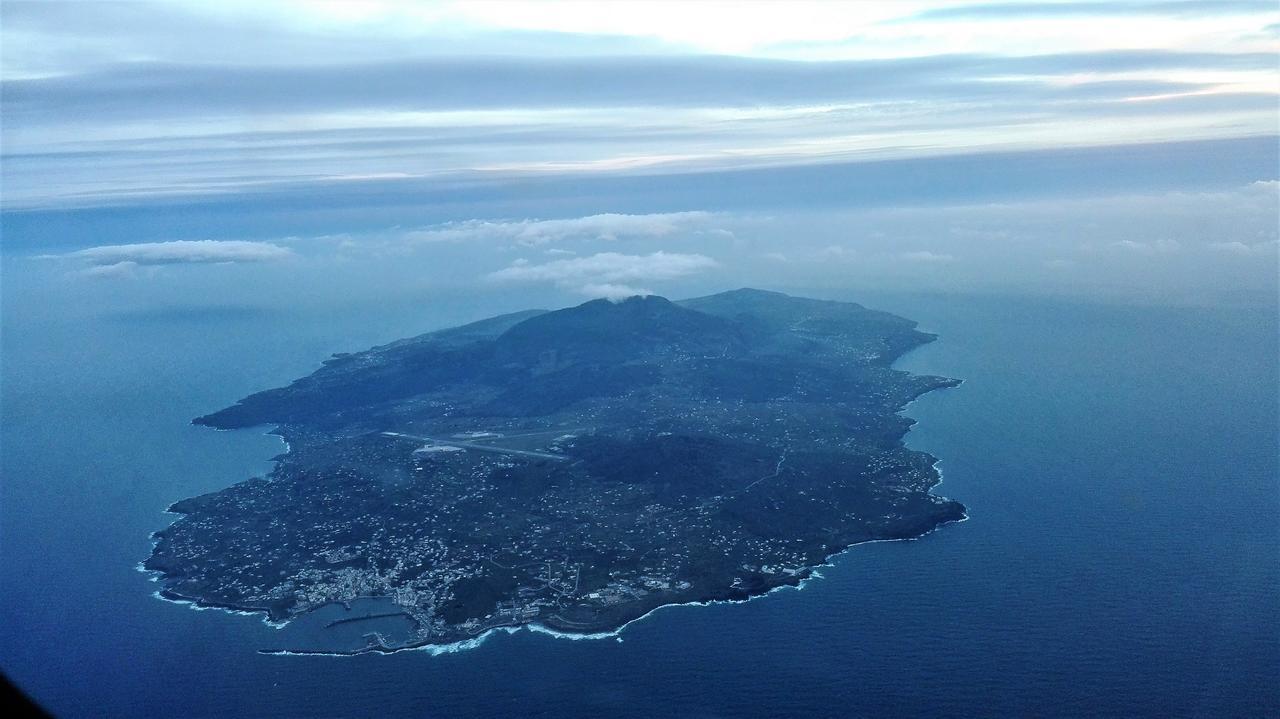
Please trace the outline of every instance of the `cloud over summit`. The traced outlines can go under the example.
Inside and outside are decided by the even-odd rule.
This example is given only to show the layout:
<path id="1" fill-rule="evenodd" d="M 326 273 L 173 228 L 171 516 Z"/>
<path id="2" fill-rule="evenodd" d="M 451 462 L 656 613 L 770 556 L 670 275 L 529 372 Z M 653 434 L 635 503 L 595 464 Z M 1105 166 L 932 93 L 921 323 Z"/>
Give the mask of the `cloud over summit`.
<path id="1" fill-rule="evenodd" d="M 599 253 L 586 257 L 559 260 L 538 264 L 519 261 L 503 269 L 490 273 L 488 279 L 500 282 L 550 282 L 559 287 L 591 296 L 606 297 L 613 299 L 639 294 L 653 294 L 649 290 L 636 287 L 626 283 L 677 279 L 719 267 L 715 259 L 699 254 L 684 254 L 659 251 L 646 255 L 631 255 L 612 252 Z"/>

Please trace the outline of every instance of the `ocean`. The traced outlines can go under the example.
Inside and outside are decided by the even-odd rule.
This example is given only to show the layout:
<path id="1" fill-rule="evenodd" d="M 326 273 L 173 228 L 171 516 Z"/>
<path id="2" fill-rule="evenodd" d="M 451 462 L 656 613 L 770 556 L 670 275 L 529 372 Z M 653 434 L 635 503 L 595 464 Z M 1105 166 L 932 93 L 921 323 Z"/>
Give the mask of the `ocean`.
<path id="1" fill-rule="evenodd" d="M 169 503 L 262 473 L 283 445 L 262 431 L 217 432 L 188 425 L 191 418 L 311 371 L 325 356 L 511 309 L 492 299 L 431 299 L 343 311 L 240 306 L 94 307 L 18 282 L 4 287 L 0 532 L 0 669 L 56 715 L 77 717 L 178 716 L 594 717 L 965 716 L 1280 716 L 1280 470 L 1276 309 L 1168 307 L 1009 296 L 822 293 L 911 317 L 941 338 L 898 362 L 904 370 L 963 378 L 962 386 L 925 395 L 904 412 L 918 421 L 906 443 L 940 457 L 940 493 L 965 503 L 971 518 L 914 541 L 863 545 L 843 554 L 814 581 L 742 604 L 665 608 L 626 628 L 617 639 L 570 641 L 527 631 L 493 635 L 475 649 L 436 656 L 421 651 L 349 658 L 264 656 L 256 650 L 277 645 L 279 632 L 253 616 L 204 611 L 154 598 L 155 584 L 135 567 L 150 554 L 149 533 L 168 524 Z"/>

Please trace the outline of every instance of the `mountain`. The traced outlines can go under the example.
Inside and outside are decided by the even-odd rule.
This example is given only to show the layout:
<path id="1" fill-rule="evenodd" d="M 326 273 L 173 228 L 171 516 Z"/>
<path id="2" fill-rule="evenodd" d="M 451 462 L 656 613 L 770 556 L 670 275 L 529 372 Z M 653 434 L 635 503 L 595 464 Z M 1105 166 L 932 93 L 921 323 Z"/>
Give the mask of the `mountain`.
<path id="1" fill-rule="evenodd" d="M 619 363 L 677 353 L 698 354 L 732 349 L 736 354 L 746 350 L 740 327 L 733 322 L 717 316 L 685 308 L 659 296 L 635 296 L 618 302 L 602 299 L 590 301 L 578 306 L 540 315 L 517 324 L 495 339 L 496 356 L 501 361 L 518 363 L 522 367 L 536 366 L 543 371 L 580 364 Z"/>
<path id="2" fill-rule="evenodd" d="M 663 364 L 701 357 L 748 361 L 777 354 L 836 353 L 857 364 L 887 365 L 902 352 L 933 337 L 913 330 L 914 322 L 852 304 L 796 298 L 774 292 L 742 289 L 676 303 L 658 296 L 638 296 L 617 302 L 600 299 L 557 311 L 534 310 L 501 316 L 330 359 L 320 370 L 285 387 L 253 394 L 232 407 L 193 420 L 198 424 L 225 429 L 276 423 L 334 425 L 332 414 L 342 413 L 344 422 L 377 415 L 379 406 L 464 381 L 505 389 L 524 411 L 532 410 L 516 396 L 562 394 L 567 401 L 656 376 L 633 368 L 639 364 Z M 567 388 L 579 379 L 595 381 L 594 387 Z"/>
<path id="3" fill-rule="evenodd" d="M 912 422 L 897 413 L 910 399 L 957 381 L 896 371 L 890 365 L 903 351 L 934 339 L 908 320 L 857 305 L 745 289 L 677 302 L 653 296 L 506 315 L 331 358 L 310 375 L 281 388 L 264 390 L 195 422 L 224 429 L 271 423 L 290 446 L 269 475 L 173 504 L 179 519 L 159 533 L 145 568 L 159 573 L 164 597 L 264 613 L 283 622 L 329 604 L 390 596 L 408 634 L 369 633 L 371 644 L 335 648 L 356 653 L 461 642 L 496 628 L 532 623 L 570 634 L 611 631 L 662 604 L 742 599 L 806 578 L 831 555 L 859 542 L 917 536 L 965 515 L 961 504 L 930 494 L 938 479 L 932 456 L 906 449 L 901 441 Z"/>

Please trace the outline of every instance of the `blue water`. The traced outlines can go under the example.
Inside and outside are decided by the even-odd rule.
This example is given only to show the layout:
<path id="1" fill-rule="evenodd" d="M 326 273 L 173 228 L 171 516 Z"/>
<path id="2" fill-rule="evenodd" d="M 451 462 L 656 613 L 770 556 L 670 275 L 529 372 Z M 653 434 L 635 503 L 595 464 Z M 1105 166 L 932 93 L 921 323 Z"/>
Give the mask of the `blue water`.
<path id="1" fill-rule="evenodd" d="M 129 311 L 52 303 L 35 288 L 10 287 L 3 306 L 3 481 L 0 496 L 0 668 L 54 712 L 68 716 L 636 716 L 1245 716 L 1280 715 L 1280 471 L 1278 467 L 1276 310 L 1158 308 L 995 297 L 845 296 L 916 319 L 943 338 L 902 360 L 905 369 L 965 378 L 962 387 L 925 396 L 907 411 L 919 421 L 907 442 L 940 457 L 945 480 L 939 491 L 968 505 L 972 519 L 916 541 L 855 547 L 800 591 L 781 591 L 747 604 L 665 609 L 626 629 L 621 640 L 567 641 L 527 632 L 494 636 L 476 650 L 434 657 L 420 652 L 346 658 L 259 656 L 279 634 L 256 619 L 157 601 L 147 575 L 135 571 L 169 503 L 264 471 L 281 443 L 258 432 L 216 432 L 190 427 L 189 418 L 305 373 L 323 356 L 510 308 L 452 303 L 330 312 L 241 307 Z"/>

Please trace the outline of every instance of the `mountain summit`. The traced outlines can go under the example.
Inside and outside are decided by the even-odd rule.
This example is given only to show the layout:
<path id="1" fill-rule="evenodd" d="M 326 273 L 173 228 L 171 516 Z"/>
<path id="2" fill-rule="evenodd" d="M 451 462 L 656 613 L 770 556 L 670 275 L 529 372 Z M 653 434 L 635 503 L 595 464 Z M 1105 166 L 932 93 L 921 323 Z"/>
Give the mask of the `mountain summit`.
<path id="1" fill-rule="evenodd" d="M 512 327 L 496 339 L 498 355 L 503 360 L 546 363 L 565 368 L 578 363 L 614 363 L 672 353 L 697 354 L 743 350 L 740 329 L 729 320 L 682 307 L 662 297 L 651 295 L 632 297 L 618 302 L 602 299 L 589 301 L 581 305 L 537 316 Z"/>

